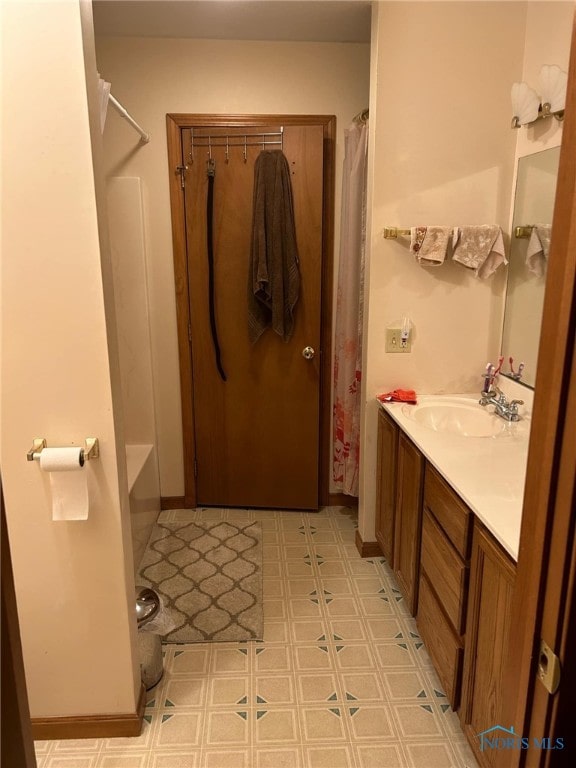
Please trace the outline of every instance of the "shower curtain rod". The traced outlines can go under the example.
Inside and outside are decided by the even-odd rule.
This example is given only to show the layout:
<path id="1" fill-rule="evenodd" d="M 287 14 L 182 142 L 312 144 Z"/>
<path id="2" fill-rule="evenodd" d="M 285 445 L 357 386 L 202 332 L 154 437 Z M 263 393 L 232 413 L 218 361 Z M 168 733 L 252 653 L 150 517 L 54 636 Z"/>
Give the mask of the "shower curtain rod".
<path id="1" fill-rule="evenodd" d="M 150 140 L 150 134 L 145 131 L 134 119 L 122 105 L 116 100 L 112 94 L 109 94 L 109 101 L 123 118 L 140 134 L 140 141 L 147 144 Z"/>

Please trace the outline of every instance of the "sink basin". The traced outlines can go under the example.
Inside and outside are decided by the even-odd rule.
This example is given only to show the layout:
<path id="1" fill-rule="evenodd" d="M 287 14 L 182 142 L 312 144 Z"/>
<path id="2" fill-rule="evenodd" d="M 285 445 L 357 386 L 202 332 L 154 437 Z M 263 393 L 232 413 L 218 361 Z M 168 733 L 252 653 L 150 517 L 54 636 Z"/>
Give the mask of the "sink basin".
<path id="1" fill-rule="evenodd" d="M 464 437 L 494 437 L 500 434 L 505 430 L 506 422 L 491 412 L 483 409 L 476 400 L 465 398 L 450 398 L 433 398 L 422 400 L 419 404 L 411 406 L 407 405 L 403 407 L 404 414 L 434 431 L 452 434 Z"/>

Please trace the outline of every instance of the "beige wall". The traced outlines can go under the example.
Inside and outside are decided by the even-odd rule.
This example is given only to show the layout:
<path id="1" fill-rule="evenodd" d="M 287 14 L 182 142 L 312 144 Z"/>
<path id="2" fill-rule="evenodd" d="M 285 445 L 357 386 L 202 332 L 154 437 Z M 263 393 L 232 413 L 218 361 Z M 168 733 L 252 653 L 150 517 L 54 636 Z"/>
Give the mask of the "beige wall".
<path id="1" fill-rule="evenodd" d="M 165 114 L 171 112 L 240 114 L 263 113 L 299 113 L 336 114 L 338 128 L 336 193 L 336 232 L 338 236 L 340 175 L 343 157 L 343 129 L 368 102 L 369 46 L 360 44 L 332 44 L 120 38 L 99 38 L 97 42 L 97 57 L 100 74 L 112 83 L 112 93 L 153 137 L 149 144 L 138 147 L 138 136 L 110 107 L 105 132 L 106 167 L 110 176 L 139 176 L 142 181 L 149 283 L 151 329 L 161 491 L 163 496 L 182 495 L 184 490 L 178 358 L 166 148 Z"/>
<path id="2" fill-rule="evenodd" d="M 515 134 L 510 129 L 510 86 L 522 73 L 526 8 L 525 3 L 381 2 L 374 5 L 371 78 L 371 127 L 369 197 L 369 262 L 367 266 L 363 395 L 363 449 L 359 530 L 363 540 L 374 540 L 376 453 L 376 394 L 398 387 L 413 388 L 421 393 L 476 392 L 485 363 L 499 352 L 505 272 L 503 268 L 491 280 L 479 281 L 463 267 L 451 262 L 435 269 L 420 268 L 408 252 L 408 242 L 382 239 L 384 225 L 408 227 L 420 224 L 464 224 L 497 223 L 507 230 L 514 163 Z M 388 355 L 384 352 L 385 328 L 408 314 L 414 325 L 411 355 Z"/>
<path id="3" fill-rule="evenodd" d="M 32 2 L 2 3 L 3 49 L 3 134 L 2 155 L 4 196 L 2 210 L 2 471 L 29 698 L 32 717 L 126 713 L 134 713 L 141 683 L 135 648 L 134 593 L 126 483 L 120 423 L 115 423 L 114 408 L 120 393 L 108 357 L 115 352 L 108 339 L 105 312 L 113 319 L 113 308 L 105 306 L 104 295 L 109 293 L 107 253 L 101 249 L 86 87 L 80 2 Z M 50 446 L 81 444 L 86 436 L 98 436 L 102 455 L 84 470 L 89 476 L 91 510 L 87 522 L 52 522 L 49 479 L 36 462 L 28 463 L 25 455 L 35 437 L 45 437 Z M 90 7 L 84 4 L 87 52 L 86 68 L 91 77 L 88 97 L 93 108 L 95 96 L 95 60 L 90 55 Z"/>

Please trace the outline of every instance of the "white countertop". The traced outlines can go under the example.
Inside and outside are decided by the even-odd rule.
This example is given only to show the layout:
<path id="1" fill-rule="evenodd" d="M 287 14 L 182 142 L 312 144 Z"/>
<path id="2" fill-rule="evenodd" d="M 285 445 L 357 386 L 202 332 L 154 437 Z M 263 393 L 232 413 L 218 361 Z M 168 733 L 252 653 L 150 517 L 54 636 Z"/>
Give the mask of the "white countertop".
<path id="1" fill-rule="evenodd" d="M 393 418 L 429 461 L 484 524 L 516 562 L 518 554 L 530 426 L 530 415 L 525 413 L 519 422 L 511 423 L 501 420 L 504 426 L 503 432 L 495 437 L 468 437 L 437 431 L 416 421 L 410 414 L 415 407 L 401 403 L 378 403 Z M 480 409 L 479 398 L 469 395 L 449 395 L 418 396 L 418 404 L 455 397 L 465 398 Z"/>

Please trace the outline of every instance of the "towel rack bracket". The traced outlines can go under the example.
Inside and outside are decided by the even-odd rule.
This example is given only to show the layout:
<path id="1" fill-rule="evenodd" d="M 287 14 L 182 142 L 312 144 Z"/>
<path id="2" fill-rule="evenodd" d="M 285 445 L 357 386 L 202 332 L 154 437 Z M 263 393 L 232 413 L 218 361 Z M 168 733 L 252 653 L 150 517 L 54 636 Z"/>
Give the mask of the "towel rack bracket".
<path id="1" fill-rule="evenodd" d="M 386 239 L 395 239 L 399 237 L 403 237 L 410 236 L 411 232 L 410 229 L 405 229 L 394 227 L 384 227 L 383 232 L 383 237 Z"/>

